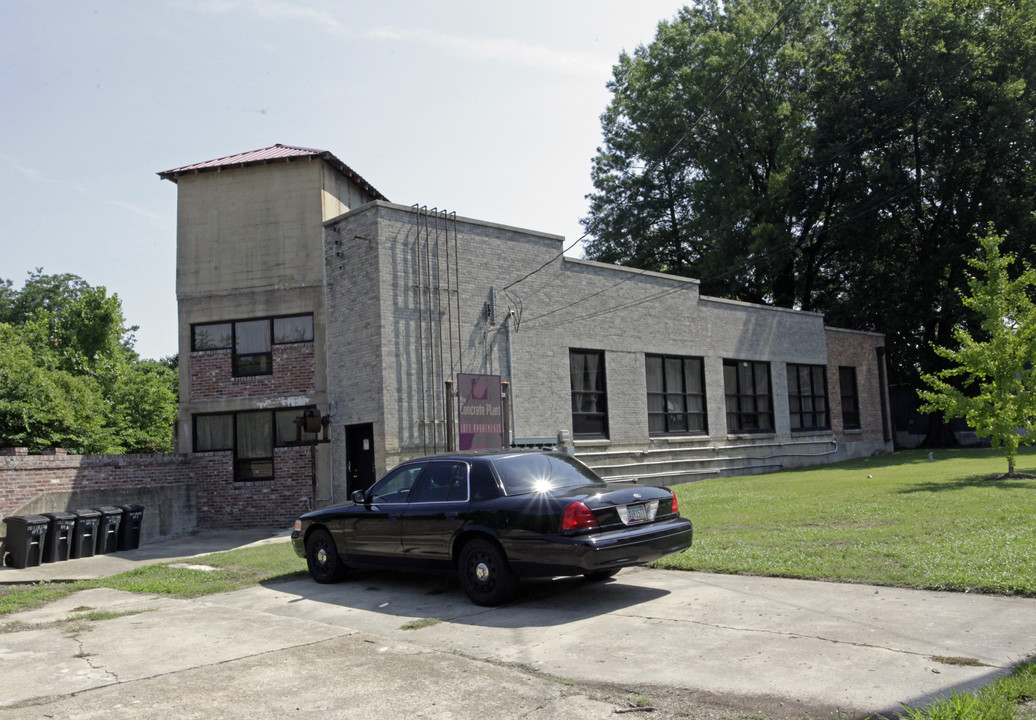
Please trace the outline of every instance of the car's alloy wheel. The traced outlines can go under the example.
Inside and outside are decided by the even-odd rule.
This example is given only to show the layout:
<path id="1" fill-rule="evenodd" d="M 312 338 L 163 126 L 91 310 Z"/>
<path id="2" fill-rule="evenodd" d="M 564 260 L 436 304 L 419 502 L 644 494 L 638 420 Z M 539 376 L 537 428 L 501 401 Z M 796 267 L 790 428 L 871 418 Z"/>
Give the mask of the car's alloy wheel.
<path id="1" fill-rule="evenodd" d="M 306 555 L 308 569 L 312 577 L 319 583 L 333 583 L 339 581 L 344 577 L 346 568 L 342 563 L 332 538 L 327 530 L 319 528 L 312 532 L 306 543 L 307 550 Z"/>
<path id="2" fill-rule="evenodd" d="M 461 552 L 458 573 L 461 584 L 469 598 L 478 605 L 493 606 L 504 602 L 512 596 L 517 586 L 517 577 L 511 569 L 502 550 L 494 543 L 488 540 L 476 539 L 465 545 Z"/>

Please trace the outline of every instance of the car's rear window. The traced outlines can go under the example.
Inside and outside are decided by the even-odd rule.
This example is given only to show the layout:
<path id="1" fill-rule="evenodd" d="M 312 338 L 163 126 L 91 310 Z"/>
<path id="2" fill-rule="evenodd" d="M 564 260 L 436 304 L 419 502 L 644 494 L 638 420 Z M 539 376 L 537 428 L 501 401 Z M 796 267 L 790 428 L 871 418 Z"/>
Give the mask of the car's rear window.
<path id="1" fill-rule="evenodd" d="M 586 485 L 606 485 L 592 470 L 581 463 L 565 456 L 538 454 L 517 454 L 493 459 L 492 463 L 503 484 L 506 495 L 519 495 L 529 493 L 578 487 Z"/>

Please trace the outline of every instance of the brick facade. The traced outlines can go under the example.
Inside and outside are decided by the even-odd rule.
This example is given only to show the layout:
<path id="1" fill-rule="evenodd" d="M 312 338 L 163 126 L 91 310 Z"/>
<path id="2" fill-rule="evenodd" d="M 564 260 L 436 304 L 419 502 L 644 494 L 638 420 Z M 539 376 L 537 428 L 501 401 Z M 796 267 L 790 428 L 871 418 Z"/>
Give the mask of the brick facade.
<path id="1" fill-rule="evenodd" d="M 222 399 L 266 397 L 272 395 L 285 395 L 313 393 L 316 389 L 314 346 L 312 342 L 272 345 L 272 374 L 233 377 L 231 349 L 190 352 L 190 397 L 195 401 Z"/>
<path id="2" fill-rule="evenodd" d="M 828 362 L 827 373 L 832 415 L 832 427 L 841 441 L 851 443 L 888 443 L 885 434 L 890 432 L 890 420 L 888 415 L 887 388 L 882 388 L 878 362 L 885 363 L 883 354 L 879 357 L 879 349 L 884 347 L 884 338 L 881 334 L 832 328 L 826 328 Z M 839 367 L 855 367 L 859 397 L 860 430 L 845 430 L 843 426 L 841 400 L 839 390 Z M 883 409 L 882 400 L 884 393 L 886 402 Z"/>
<path id="3" fill-rule="evenodd" d="M 235 482 L 233 478 L 233 452 L 198 453 L 192 456 L 192 462 L 198 481 L 198 526 L 234 528 L 283 525 L 288 528 L 296 517 L 310 509 L 309 502 L 313 495 L 313 449 L 309 447 L 275 448 L 274 463 L 275 480 Z"/>

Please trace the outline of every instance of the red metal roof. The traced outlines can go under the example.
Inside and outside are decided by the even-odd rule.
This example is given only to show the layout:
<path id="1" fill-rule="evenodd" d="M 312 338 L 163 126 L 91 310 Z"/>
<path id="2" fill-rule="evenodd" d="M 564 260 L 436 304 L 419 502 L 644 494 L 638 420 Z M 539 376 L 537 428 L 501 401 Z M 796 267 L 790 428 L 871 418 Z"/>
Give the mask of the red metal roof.
<path id="1" fill-rule="evenodd" d="M 177 182 L 177 178 L 182 175 L 213 171 L 234 167 L 243 167 L 280 162 L 290 162 L 294 160 L 306 158 L 312 159 L 319 158 L 326 161 L 376 199 L 388 201 L 384 196 L 354 171 L 328 151 L 322 150 L 277 144 L 270 147 L 237 154 L 217 159 L 192 164 L 158 173 L 160 178 Z"/>

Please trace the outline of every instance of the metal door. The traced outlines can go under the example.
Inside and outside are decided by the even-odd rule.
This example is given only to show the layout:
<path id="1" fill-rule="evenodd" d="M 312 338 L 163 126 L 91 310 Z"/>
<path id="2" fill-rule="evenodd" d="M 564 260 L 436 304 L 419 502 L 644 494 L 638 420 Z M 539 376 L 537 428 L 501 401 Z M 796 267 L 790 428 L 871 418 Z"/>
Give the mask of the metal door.
<path id="1" fill-rule="evenodd" d="M 349 498 L 357 490 L 366 490 L 373 484 L 376 478 L 375 467 L 375 457 L 373 445 L 373 424 L 372 423 L 345 426 L 346 461 L 347 465 L 347 493 Z"/>

